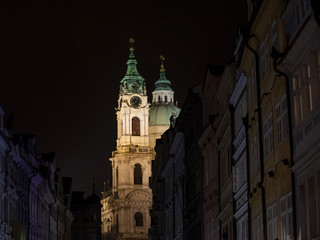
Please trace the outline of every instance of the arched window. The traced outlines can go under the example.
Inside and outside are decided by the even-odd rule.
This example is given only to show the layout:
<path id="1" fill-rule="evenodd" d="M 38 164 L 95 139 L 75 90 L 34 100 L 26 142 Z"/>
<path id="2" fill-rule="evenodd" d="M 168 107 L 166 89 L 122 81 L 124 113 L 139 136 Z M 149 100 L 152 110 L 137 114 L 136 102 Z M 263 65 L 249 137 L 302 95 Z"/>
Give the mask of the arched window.
<path id="1" fill-rule="evenodd" d="M 134 184 L 141 185 L 142 185 L 142 171 L 141 166 L 140 164 L 136 164 L 134 168 Z"/>
<path id="2" fill-rule="evenodd" d="M 132 120 L 132 135 L 135 136 L 140 136 L 140 119 L 137 117 L 133 117 Z"/>
<path id="3" fill-rule="evenodd" d="M 135 226 L 143 226 L 143 217 L 142 213 L 138 212 L 136 213 L 135 214 Z"/>
<path id="4" fill-rule="evenodd" d="M 166 95 L 165 98 L 165 102 L 169 101 L 168 100 Z"/>
<path id="5" fill-rule="evenodd" d="M 162 97 L 158 96 L 158 102 L 161 102 L 161 98 Z"/>

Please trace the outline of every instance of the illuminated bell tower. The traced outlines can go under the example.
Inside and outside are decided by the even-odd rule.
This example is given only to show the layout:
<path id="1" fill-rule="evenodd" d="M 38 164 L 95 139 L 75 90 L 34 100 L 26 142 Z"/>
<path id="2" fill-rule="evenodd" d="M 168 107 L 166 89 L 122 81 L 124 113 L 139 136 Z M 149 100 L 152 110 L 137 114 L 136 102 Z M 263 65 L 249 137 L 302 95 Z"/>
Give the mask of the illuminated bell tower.
<path id="1" fill-rule="evenodd" d="M 148 182 L 151 175 L 151 162 L 153 155 L 153 149 L 149 143 L 149 105 L 146 90 L 145 80 L 139 73 L 136 66 L 137 62 L 135 59 L 133 46 L 134 40 L 130 39 L 131 45 L 129 59 L 127 62 L 127 71 L 120 83 L 120 88 L 117 111 L 117 149 L 112 154 L 110 160 L 112 163 L 112 190 L 102 200 L 102 231 L 103 239 L 147 239 L 148 229 L 150 226 L 150 217 L 149 212 L 152 202 L 152 195 Z"/>

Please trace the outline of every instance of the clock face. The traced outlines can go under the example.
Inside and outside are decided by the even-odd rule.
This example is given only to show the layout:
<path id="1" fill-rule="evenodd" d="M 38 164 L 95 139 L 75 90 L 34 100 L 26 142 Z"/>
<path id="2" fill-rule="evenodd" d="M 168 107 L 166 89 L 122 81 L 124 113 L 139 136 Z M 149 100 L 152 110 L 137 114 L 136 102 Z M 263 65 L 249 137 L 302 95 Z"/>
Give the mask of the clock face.
<path id="1" fill-rule="evenodd" d="M 133 96 L 130 100 L 130 104 L 135 108 L 138 108 L 141 104 L 142 103 L 141 98 L 137 96 Z"/>

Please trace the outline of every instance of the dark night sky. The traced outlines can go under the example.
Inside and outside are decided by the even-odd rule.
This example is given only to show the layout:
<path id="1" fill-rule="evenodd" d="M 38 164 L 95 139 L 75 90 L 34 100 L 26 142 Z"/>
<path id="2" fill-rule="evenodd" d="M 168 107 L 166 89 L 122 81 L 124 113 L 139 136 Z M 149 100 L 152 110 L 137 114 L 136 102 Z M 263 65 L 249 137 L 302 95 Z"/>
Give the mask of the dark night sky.
<path id="1" fill-rule="evenodd" d="M 40 152 L 56 152 L 56 160 L 64 175 L 73 177 L 73 190 L 85 190 L 87 195 L 91 193 L 93 178 L 96 183 L 96 194 L 102 190 L 103 182 L 110 177 L 110 165 L 108 159 L 115 148 L 116 132 L 116 120 L 115 109 L 117 102 L 120 81 L 125 74 L 129 48 L 128 38 L 135 37 L 135 51 L 139 72 L 146 80 L 149 96 L 153 90 L 154 82 L 159 78 L 159 55 L 163 54 L 166 58 L 165 64 L 167 78 L 171 81 L 181 108 L 189 87 L 203 80 L 206 63 L 225 64 L 231 59 L 238 25 L 245 22 L 246 10 L 245 0 L 213 1 L 135 0 L 129 1 L 117 0 L 83 1 L 70 0 L 63 3 L 59 1 L 44 1 L 37 3 L 29 1 L 12 1 L 0 4 L 0 27 L 1 31 L 0 50 L 0 102 L 5 108 L 8 116 L 14 114 L 13 130 L 17 133 L 31 133 L 37 135 Z"/>

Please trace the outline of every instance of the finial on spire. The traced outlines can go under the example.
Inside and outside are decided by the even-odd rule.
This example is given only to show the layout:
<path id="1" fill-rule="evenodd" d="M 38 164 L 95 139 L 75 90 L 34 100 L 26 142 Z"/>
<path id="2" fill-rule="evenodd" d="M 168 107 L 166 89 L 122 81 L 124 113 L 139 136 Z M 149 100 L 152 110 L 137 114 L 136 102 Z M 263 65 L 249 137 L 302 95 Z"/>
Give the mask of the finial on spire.
<path id="1" fill-rule="evenodd" d="M 129 40 L 130 46 L 130 52 L 133 52 L 134 50 L 133 43 L 135 42 L 134 38 L 130 38 Z"/>
<path id="2" fill-rule="evenodd" d="M 164 63 L 165 58 L 164 57 L 163 55 L 160 55 L 160 59 L 161 63 L 160 72 L 165 72 Z"/>

